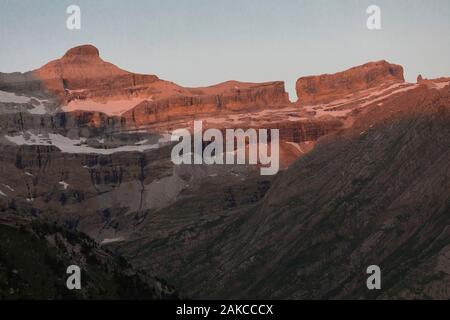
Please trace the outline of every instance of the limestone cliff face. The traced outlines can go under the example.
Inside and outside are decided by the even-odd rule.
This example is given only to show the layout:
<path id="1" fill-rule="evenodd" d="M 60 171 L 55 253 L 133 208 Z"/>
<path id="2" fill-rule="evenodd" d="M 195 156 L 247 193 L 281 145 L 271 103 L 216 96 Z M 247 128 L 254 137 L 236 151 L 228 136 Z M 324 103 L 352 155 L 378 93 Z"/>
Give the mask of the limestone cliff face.
<path id="1" fill-rule="evenodd" d="M 75 137 L 95 138 L 122 132 L 126 130 L 125 118 L 108 116 L 99 112 L 82 112 L 58 113 L 51 115 L 34 115 L 23 112 L 18 113 L 0 114 L 0 134 L 5 134 L 14 135 L 26 132 L 52 133 Z"/>
<path id="2" fill-rule="evenodd" d="M 100 57 L 98 49 L 90 45 L 86 45 L 70 49 L 61 59 L 55 60 L 32 72 L 34 76 L 44 82 L 45 86 L 48 90 L 61 97 L 65 102 L 69 102 L 74 99 L 86 99 L 91 98 L 99 100 L 107 100 L 120 97 L 128 97 L 134 93 L 133 88 L 149 85 L 159 81 L 158 77 L 153 75 L 146 75 L 134 74 L 123 70 L 110 63 L 103 61 Z"/>
<path id="3" fill-rule="evenodd" d="M 45 91 L 44 83 L 31 72 L 22 73 L 18 72 L 10 73 L 0 73 L 0 90 L 9 92 L 13 92 L 21 94 L 24 93 L 31 93 L 36 94 Z"/>
<path id="4" fill-rule="evenodd" d="M 289 105 L 288 95 L 285 91 L 284 82 L 274 82 L 257 84 L 255 83 L 245 83 L 234 81 L 230 81 L 216 86 L 205 88 L 191 88 L 187 94 L 175 95 L 168 98 L 155 101 L 146 100 L 140 103 L 134 108 L 126 112 L 123 116 L 127 119 L 127 123 L 131 123 L 137 126 L 167 121 L 178 118 L 204 113 L 217 113 L 223 111 L 233 111 L 257 109 L 272 108 Z"/>
<path id="5" fill-rule="evenodd" d="M 288 299 L 378 299 L 395 298 L 418 299 L 448 299 L 450 280 L 449 254 L 450 250 L 449 218 L 450 202 L 450 92 L 448 87 L 438 91 L 421 85 L 413 90 L 388 97 L 382 105 L 372 104 L 361 114 L 354 129 L 318 142 L 315 149 L 267 182 L 247 179 L 231 186 L 226 186 L 227 180 L 215 178 L 200 186 L 198 191 L 180 199 L 143 223 L 142 229 L 131 236 L 132 241 L 119 244 L 119 250 L 140 265 L 146 265 L 149 271 L 168 276 L 182 291 L 195 298 Z M 382 267 L 383 279 L 382 290 L 366 290 L 366 268 L 373 263 Z M 263 195 L 256 196 L 251 192 L 256 185 Z M 148 251 L 152 256 L 146 257 Z"/>
<path id="6" fill-rule="evenodd" d="M 67 103 L 76 98 L 82 99 L 93 98 L 103 100 L 121 96 L 125 97 L 132 94 L 132 88 L 144 85 L 149 85 L 160 80 L 156 76 L 135 74 L 122 70 L 114 65 L 104 61 L 100 58 L 98 49 L 90 45 L 86 45 L 70 49 L 62 58 L 50 62 L 36 70 L 25 73 L 0 74 L 0 89 L 28 93 L 39 91 L 46 91 L 59 98 L 62 103 Z"/>
<path id="7" fill-rule="evenodd" d="M 277 298 L 291 299 L 404 297 L 409 298 L 449 298 L 449 231 L 450 95 L 449 78 L 419 79 L 419 84 L 404 84 L 402 67 L 382 61 L 371 63 L 332 75 L 301 78 L 297 84 L 299 103 L 290 104 L 282 82 L 246 83 L 231 81 L 205 88 L 185 88 L 151 75 L 138 75 L 120 69 L 102 60 L 94 46 L 82 46 L 70 50 L 61 58 L 29 73 L 0 74 L 0 90 L 19 93 L 48 94 L 70 108 L 41 114 L 33 114 L 17 109 L 16 102 L 6 103 L 13 112 L 0 115 L 0 207 L 28 213 L 40 219 L 53 221 L 71 230 L 82 231 L 104 245 L 108 245 L 132 259 L 133 264 L 171 280 L 192 298 Z M 276 176 L 260 176 L 258 167 L 237 165 L 197 166 L 174 166 L 171 160 L 172 145 L 164 140 L 166 131 L 189 127 L 194 119 L 204 121 L 204 128 L 279 129 L 281 169 Z M 383 269 L 383 291 L 368 292 L 365 285 L 365 268 L 370 264 L 380 264 Z M 119 115 L 110 115 L 114 105 Z M 157 148 L 140 149 L 144 144 Z M 12 232 L 9 225 L 2 234 Z M 104 151 L 120 148 L 113 154 Z"/>
<path id="8" fill-rule="evenodd" d="M 316 76 L 311 76 L 299 78 L 296 84 L 296 89 L 299 101 L 303 105 L 317 104 L 324 103 L 328 103 L 334 100 L 345 98 L 346 96 L 359 91 L 368 89 L 379 86 L 385 86 L 404 82 L 403 69 L 401 66 L 389 63 L 385 61 L 379 61 L 369 63 L 349 69 L 345 71 L 333 74 L 327 74 Z"/>
<path id="9" fill-rule="evenodd" d="M 189 115 L 205 112 L 214 112 L 226 109 L 232 110 L 259 107 L 270 107 L 290 104 L 283 82 L 253 83 L 246 83 L 235 81 L 230 81 L 209 87 L 199 88 L 186 88 L 169 81 L 160 80 L 157 76 L 131 73 L 101 59 L 98 49 L 91 45 L 83 45 L 69 50 L 62 58 L 54 60 L 36 70 L 26 73 L 0 74 L 0 90 L 26 93 L 47 92 L 59 101 L 64 111 L 84 110 L 89 111 L 98 111 L 111 115 L 119 115 L 138 106 L 134 114 L 130 111 L 127 117 L 137 124 L 145 124 L 176 115 Z"/>

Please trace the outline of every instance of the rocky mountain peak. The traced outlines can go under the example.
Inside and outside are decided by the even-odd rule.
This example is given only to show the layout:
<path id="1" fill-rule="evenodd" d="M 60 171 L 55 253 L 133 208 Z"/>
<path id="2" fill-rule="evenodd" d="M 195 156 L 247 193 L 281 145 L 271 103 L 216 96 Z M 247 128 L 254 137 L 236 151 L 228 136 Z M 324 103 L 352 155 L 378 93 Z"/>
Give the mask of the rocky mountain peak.
<path id="1" fill-rule="evenodd" d="M 309 76 L 298 79 L 296 86 L 297 95 L 301 104 L 310 104 L 327 103 L 334 100 L 341 99 L 350 94 L 377 87 L 381 87 L 404 82 L 403 67 L 399 65 L 392 64 L 382 59 L 381 61 L 371 62 L 351 68 L 347 70 L 333 74 L 326 74 L 315 76 Z"/>
<path id="2" fill-rule="evenodd" d="M 253 107 L 266 107 L 268 104 L 274 106 L 290 104 L 282 82 L 248 83 L 232 81 L 202 88 L 184 88 L 172 82 L 162 80 L 154 75 L 132 73 L 102 59 L 96 47 L 88 44 L 69 49 L 63 57 L 52 61 L 33 72 L 33 78 L 38 80 L 40 87 L 44 88 L 59 99 L 65 111 L 83 110 L 88 111 L 100 111 L 112 115 L 121 114 L 139 105 L 143 106 L 140 122 L 148 121 L 157 113 L 160 118 L 160 112 L 170 113 L 168 106 L 179 116 L 182 112 L 195 113 L 200 109 L 204 111 L 214 112 L 221 108 L 235 109 Z M 148 112 L 149 108 L 153 108 L 159 112 L 153 113 Z M 197 106 L 197 108 L 186 108 L 192 106 Z M 130 117 L 136 120 L 136 116 Z"/>
<path id="3" fill-rule="evenodd" d="M 63 57 L 63 59 L 68 59 L 76 57 L 85 57 L 96 58 L 100 58 L 99 51 L 95 46 L 91 45 L 82 45 L 70 49 L 67 51 Z"/>
<path id="4" fill-rule="evenodd" d="M 65 53 L 63 57 L 52 61 L 40 68 L 33 71 L 33 76 L 41 82 L 43 87 L 56 96 L 65 104 L 75 99 L 87 100 L 106 101 L 118 98 L 128 98 L 126 95 L 128 91 L 137 86 L 144 86 L 153 83 L 159 79 L 153 75 L 144 75 L 134 74 L 121 69 L 113 64 L 101 59 L 98 49 L 92 45 L 82 45 L 70 49 Z M 75 92 L 73 97 L 71 92 Z"/>

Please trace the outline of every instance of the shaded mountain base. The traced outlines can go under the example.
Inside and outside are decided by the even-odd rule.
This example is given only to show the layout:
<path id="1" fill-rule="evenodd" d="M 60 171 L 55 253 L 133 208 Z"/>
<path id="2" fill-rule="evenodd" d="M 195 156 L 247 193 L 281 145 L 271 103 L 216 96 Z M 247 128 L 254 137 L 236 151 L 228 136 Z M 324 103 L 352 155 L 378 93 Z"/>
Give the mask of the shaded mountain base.
<path id="1" fill-rule="evenodd" d="M 161 232 L 136 235 L 133 241 L 119 244 L 119 250 L 140 267 L 155 271 L 155 260 L 159 266 L 157 273 L 164 270 L 182 292 L 194 298 L 299 299 L 332 299 L 417 298 L 450 299 L 450 118 L 448 94 L 440 96 L 432 92 L 428 97 L 404 97 L 417 102 L 413 104 L 401 104 L 401 117 L 392 116 L 399 101 L 395 101 L 376 112 L 387 115 L 376 124 L 369 126 L 371 118 L 361 118 L 361 124 L 368 123 L 363 132 L 351 132 L 323 141 L 312 151 L 276 177 L 262 199 L 228 208 L 220 205 L 224 189 L 222 185 L 200 187 L 201 192 L 189 200 L 185 199 L 159 212 L 147 225 L 147 229 Z M 369 291 L 366 286 L 367 267 L 374 264 L 380 266 L 382 271 L 382 291 Z M 240 198 L 251 189 L 249 185 L 241 184 Z M 378 115 L 370 114 L 372 119 Z"/>
<path id="2" fill-rule="evenodd" d="M 115 256 L 101 248 L 85 234 L 70 232 L 58 226 L 35 220 L 8 209 L 0 211 L 0 299 L 174 299 L 178 298 L 176 291 L 162 280 L 150 276 L 145 273 L 136 271 L 123 257 Z M 66 281 L 69 276 L 66 272 L 69 265 L 78 265 L 81 269 L 81 290 L 69 290 L 66 286 Z"/>

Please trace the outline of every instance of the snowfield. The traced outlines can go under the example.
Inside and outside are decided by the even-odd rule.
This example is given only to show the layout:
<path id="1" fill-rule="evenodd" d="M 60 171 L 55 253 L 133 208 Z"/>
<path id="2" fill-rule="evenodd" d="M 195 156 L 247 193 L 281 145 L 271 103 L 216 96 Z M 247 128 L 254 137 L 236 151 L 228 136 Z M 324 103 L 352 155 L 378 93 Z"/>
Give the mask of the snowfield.
<path id="1" fill-rule="evenodd" d="M 32 114 L 36 114 L 40 115 L 48 113 L 43 103 L 45 101 L 43 100 L 38 100 L 38 104 L 37 105 L 33 105 L 33 109 L 28 109 L 28 112 Z"/>
<path id="2" fill-rule="evenodd" d="M 83 111 L 95 111 L 102 112 L 108 115 L 112 116 L 116 116 L 120 115 L 133 108 L 141 102 L 147 99 L 135 98 L 131 99 L 113 100 L 103 103 L 91 100 L 75 100 L 71 101 L 68 105 L 62 106 L 62 110 L 66 112 L 71 112 L 80 110 Z"/>
<path id="3" fill-rule="evenodd" d="M 25 135 L 23 134 L 15 136 L 4 135 L 6 139 L 11 142 L 18 145 L 37 145 L 54 146 L 61 150 L 63 153 L 87 154 L 99 154 L 108 155 L 120 152 L 142 152 L 153 149 L 158 149 L 160 145 L 167 142 L 166 137 L 160 138 L 157 144 L 145 144 L 121 146 L 116 148 L 104 149 L 96 148 L 87 146 L 85 137 L 77 140 L 70 139 L 62 135 L 49 133 L 48 137 L 41 134 L 36 135 L 29 132 Z"/>
<path id="4" fill-rule="evenodd" d="M 23 96 L 19 96 L 13 93 L 11 93 L 3 91 L 0 90 L 0 102 L 7 103 L 16 103 L 20 104 L 29 103 L 31 100 L 31 98 Z"/>
<path id="5" fill-rule="evenodd" d="M 28 104 L 30 105 L 34 108 L 26 110 L 30 113 L 33 114 L 43 115 L 42 114 L 47 114 L 47 110 L 44 104 L 46 102 L 48 102 L 48 100 L 41 100 L 34 97 L 20 96 L 16 95 L 16 94 L 3 91 L 0 90 L 0 103 Z"/>

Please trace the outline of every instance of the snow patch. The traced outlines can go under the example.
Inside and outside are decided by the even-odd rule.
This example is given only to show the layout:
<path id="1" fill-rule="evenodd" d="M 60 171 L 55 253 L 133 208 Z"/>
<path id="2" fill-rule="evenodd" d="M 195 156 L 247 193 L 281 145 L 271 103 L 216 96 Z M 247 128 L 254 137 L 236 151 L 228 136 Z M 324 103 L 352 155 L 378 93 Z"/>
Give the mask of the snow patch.
<path id="1" fill-rule="evenodd" d="M 99 154 L 108 155 L 120 152 L 143 152 L 147 150 L 156 149 L 160 147 L 160 143 L 155 144 L 131 145 L 124 146 L 108 149 L 100 149 L 87 146 L 85 137 L 78 140 L 73 140 L 59 134 L 48 133 L 48 137 L 27 132 L 26 136 L 24 134 L 13 136 L 5 135 L 5 138 L 9 141 L 18 145 L 36 145 L 55 146 L 63 152 L 65 153 L 88 154 Z"/>
<path id="2" fill-rule="evenodd" d="M 135 145 L 143 145 L 147 143 L 148 141 L 148 139 L 146 139 L 135 143 Z"/>
<path id="3" fill-rule="evenodd" d="M 31 99 L 29 97 L 21 96 L 16 95 L 16 94 L 3 91 L 0 91 L 0 102 L 7 103 L 15 103 L 22 104 L 30 102 Z"/>
<path id="4" fill-rule="evenodd" d="M 33 109 L 29 109 L 28 112 L 32 114 L 36 114 L 40 115 L 48 113 L 43 103 L 43 102 L 47 100 L 38 100 L 38 104 L 37 105 L 33 105 Z"/>
<path id="5" fill-rule="evenodd" d="M 63 181 L 60 181 L 59 184 L 65 189 L 63 190 L 67 190 L 67 189 L 69 185 L 69 184 Z"/>
<path id="6" fill-rule="evenodd" d="M 15 190 L 13 188 L 8 185 L 4 184 L 1 184 L 4 186 L 10 190 L 10 191 L 14 192 Z"/>
<path id="7" fill-rule="evenodd" d="M 62 107 L 63 111 L 70 112 L 78 110 L 89 111 L 95 111 L 102 112 L 108 115 L 120 115 L 133 108 L 146 98 L 132 98 L 134 99 L 113 100 L 103 103 L 92 100 L 75 100 L 71 101 L 68 105 Z"/>
<path id="8" fill-rule="evenodd" d="M 5 92 L 0 90 L 0 102 L 4 103 L 27 104 L 31 104 L 33 108 L 32 109 L 28 109 L 27 111 L 32 114 L 46 114 L 47 112 L 46 108 L 45 107 L 44 102 L 46 102 L 49 100 L 41 100 L 33 97 L 21 96 L 18 95 L 14 93 Z M 17 109 L 17 106 L 13 107 Z"/>
<path id="9" fill-rule="evenodd" d="M 122 237 L 119 237 L 115 238 L 106 238 L 103 240 L 101 242 L 102 245 L 111 243 L 116 242 L 124 241 L 124 238 Z"/>

